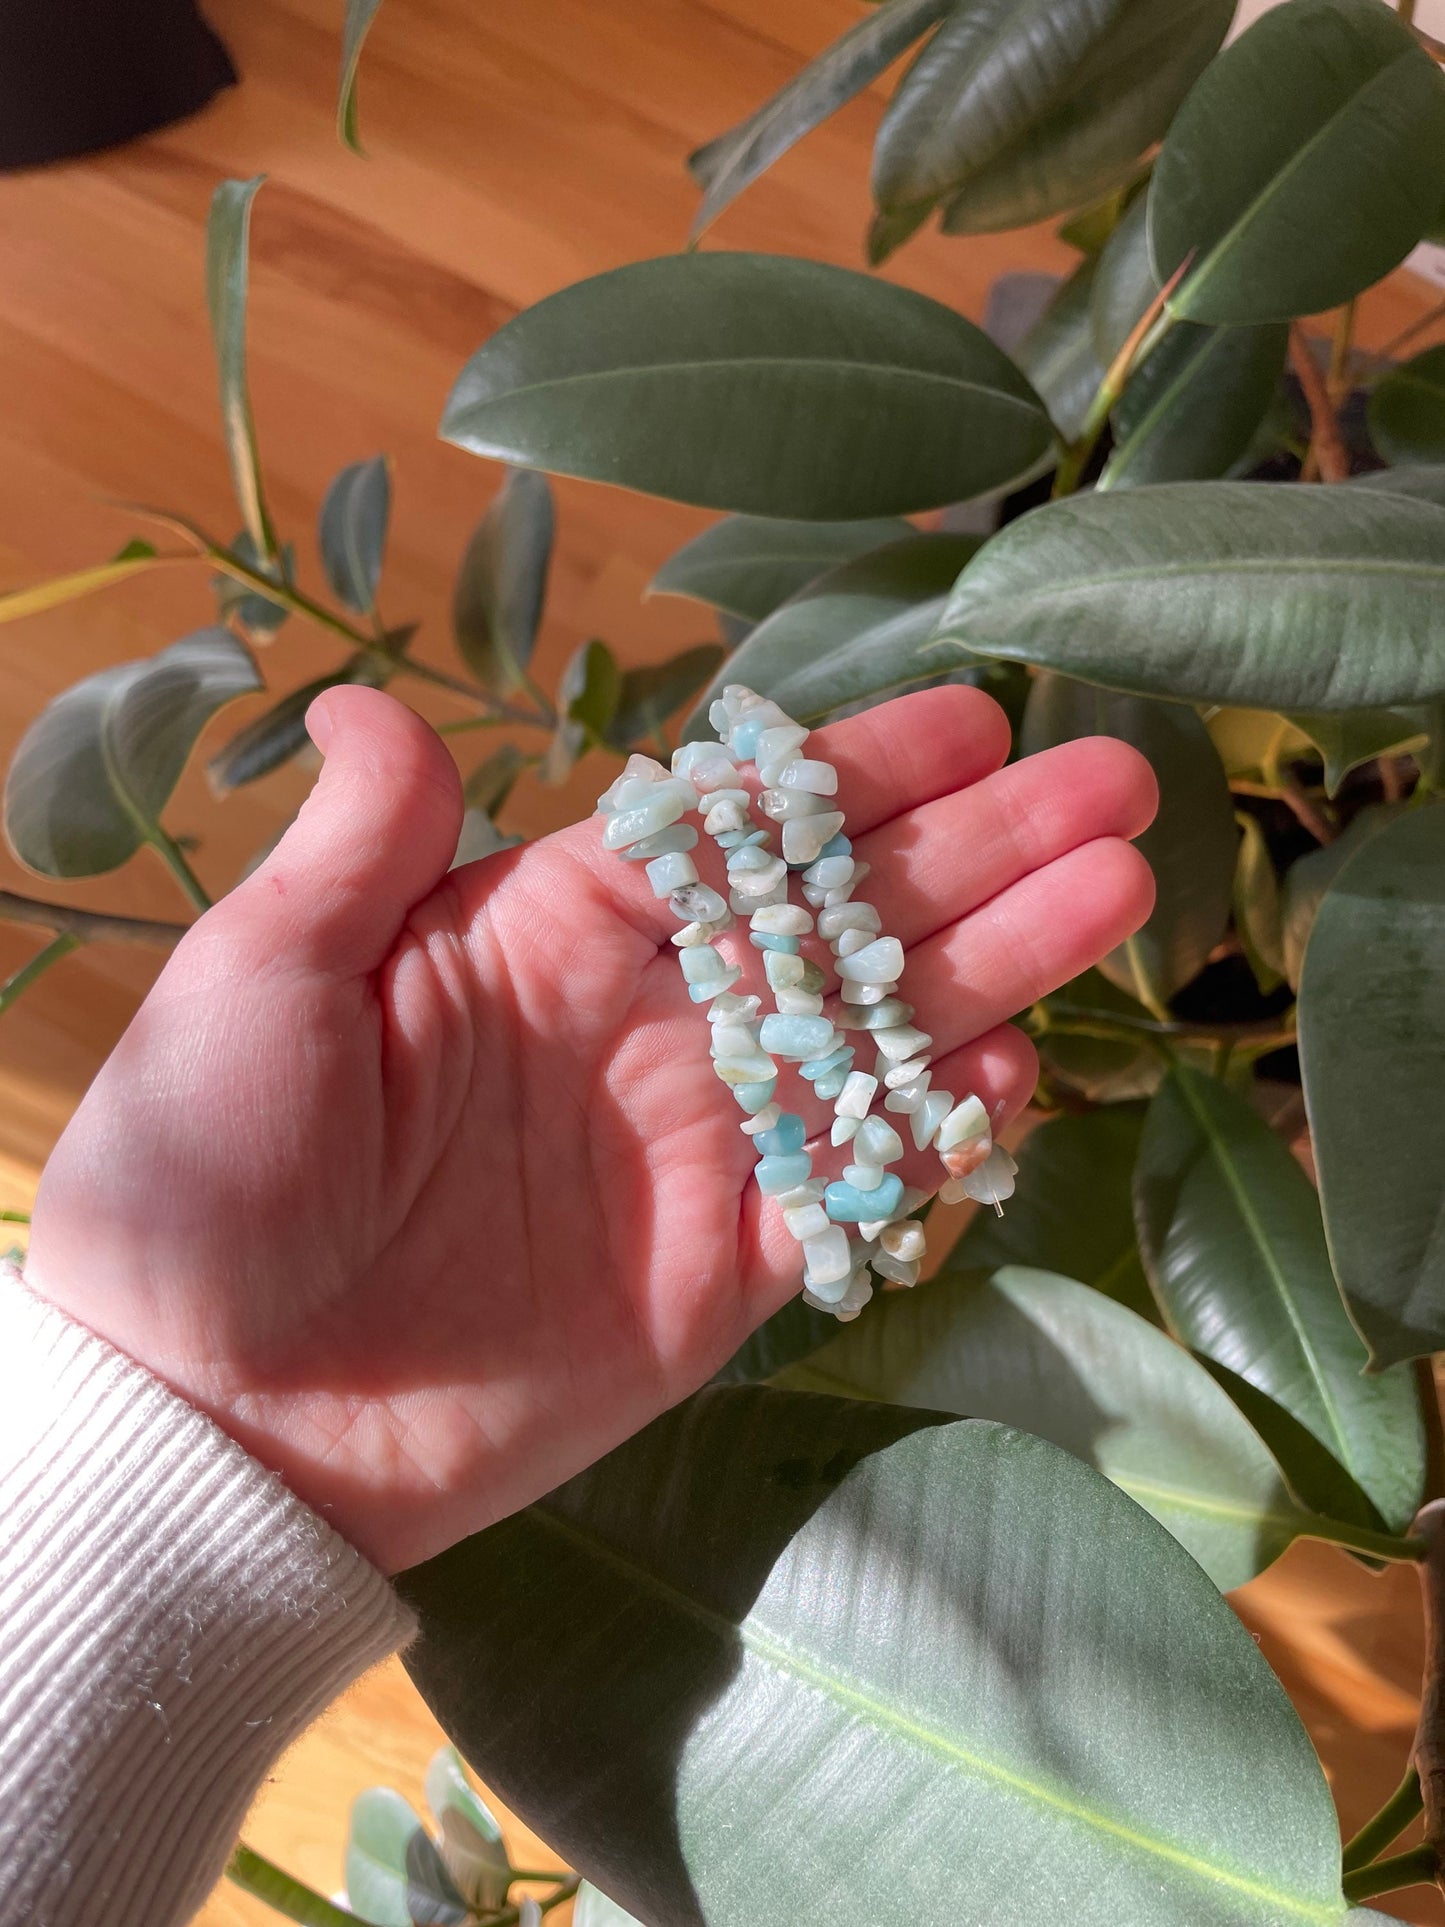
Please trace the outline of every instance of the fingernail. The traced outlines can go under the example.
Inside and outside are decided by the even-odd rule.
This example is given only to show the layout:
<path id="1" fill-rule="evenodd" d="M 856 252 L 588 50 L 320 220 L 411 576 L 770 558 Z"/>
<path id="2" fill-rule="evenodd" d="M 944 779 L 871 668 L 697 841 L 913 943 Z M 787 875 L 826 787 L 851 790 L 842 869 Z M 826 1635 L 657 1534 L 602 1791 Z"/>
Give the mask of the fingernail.
<path id="1" fill-rule="evenodd" d="M 327 753 L 334 726 L 325 695 L 316 698 L 308 708 L 306 716 L 306 728 L 314 744 L 323 756 Z"/>

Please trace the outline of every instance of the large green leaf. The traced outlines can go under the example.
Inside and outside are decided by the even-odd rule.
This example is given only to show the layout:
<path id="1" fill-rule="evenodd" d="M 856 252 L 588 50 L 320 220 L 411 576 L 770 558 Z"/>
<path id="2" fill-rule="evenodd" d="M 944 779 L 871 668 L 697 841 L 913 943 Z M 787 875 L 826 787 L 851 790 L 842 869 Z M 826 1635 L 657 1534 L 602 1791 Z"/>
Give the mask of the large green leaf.
<path id="1" fill-rule="evenodd" d="M 1355 815 L 1336 840 L 1299 858 L 1285 874 L 1282 901 L 1282 939 L 1284 975 L 1295 989 L 1300 985 L 1306 949 L 1320 904 L 1342 868 L 1357 849 L 1399 817 L 1409 805 L 1398 803 L 1384 803 L 1368 806 Z"/>
<path id="2" fill-rule="evenodd" d="M 889 0 L 855 23 L 747 119 L 689 156 L 688 169 L 705 193 L 692 227 L 694 241 L 744 189 L 794 144 L 872 82 L 949 9 L 952 0 Z"/>
<path id="3" fill-rule="evenodd" d="M 1061 286 L 1043 313 L 1018 344 L 1014 356 L 1044 401 L 1061 438 L 1071 441 L 1077 437 L 1105 374 L 1096 356 L 1090 321 L 1090 305 L 1098 258 L 1089 256 Z"/>
<path id="4" fill-rule="evenodd" d="M 693 699 L 709 683 L 728 653 L 720 642 L 695 645 L 663 663 L 645 665 L 625 671 L 621 677 L 616 704 L 605 731 L 605 739 L 619 751 L 655 742 L 668 720 Z"/>
<path id="5" fill-rule="evenodd" d="M 767 516 L 843 521 L 937 507 L 1006 486 L 1034 470 L 1048 451 L 1051 433 L 1041 403 L 1013 363 L 965 318 L 921 295 L 859 273 L 785 256 L 719 252 L 639 262 L 568 287 L 508 322 L 467 364 L 450 394 L 442 435 L 479 454 L 711 507 Z"/>
<path id="6" fill-rule="evenodd" d="M 810 727 L 841 706 L 880 699 L 939 673 L 942 664 L 925 660 L 922 648 L 935 629 L 949 587 L 961 565 L 980 546 L 977 536 L 920 533 L 836 568 L 815 581 L 761 622 L 725 663 L 715 683 L 688 720 L 688 735 L 708 734 L 707 706 L 723 682 L 740 681 L 779 702 L 789 714 Z"/>
<path id="7" fill-rule="evenodd" d="M 427 1801 L 440 1830 L 439 1852 L 448 1874 L 468 1906 L 479 1911 L 503 1907 L 511 1880 L 511 1869 L 499 1822 L 469 1781 L 459 1755 L 450 1747 L 443 1747 L 431 1758 L 424 1780 Z"/>
<path id="8" fill-rule="evenodd" d="M 1057 668 L 1089 682 L 1170 699 L 1284 710 L 1333 711 L 1417 701 L 1444 693 L 1445 513 L 1431 505 L 1376 491 L 1209 481 L 1082 496 L 1047 505 L 1009 525 L 966 568 L 944 611 L 939 632 L 975 652 Z M 948 649 L 929 649 L 923 661 L 940 668 L 950 659 Z"/>
<path id="9" fill-rule="evenodd" d="M 346 0 L 342 39 L 340 84 L 338 89 L 337 130 L 339 139 L 356 154 L 363 154 L 359 136 L 358 95 L 359 64 L 364 42 L 382 0 Z"/>
<path id="10" fill-rule="evenodd" d="M 1176 313 L 1200 321 L 1241 324 L 1314 313 L 1347 301 L 1397 266 L 1437 215 L 1445 163 L 1445 79 L 1408 30 L 1379 0 L 1292 0 L 1264 15 L 1207 69 L 1174 120 L 1154 168 L 1148 201 L 1153 263 L 1162 280 L 1192 255 L 1194 263 L 1169 304 Z"/>
<path id="11" fill-rule="evenodd" d="M 1246 1101 L 1216 1080 L 1180 1066 L 1163 1081 L 1152 1102 L 1136 1168 L 1136 1212 L 1141 1249 L 1158 1299 L 1173 1332 L 1192 1349 L 1216 1362 L 1297 1422 L 1368 1497 L 1390 1528 L 1407 1525 L 1420 1501 L 1424 1475 L 1424 1436 L 1418 1396 L 1409 1371 L 1365 1377 L 1365 1350 L 1349 1320 L 1331 1273 L 1317 1197 L 1293 1156 Z M 1265 1433 L 1287 1476 L 1312 1506 L 1340 1513 L 1335 1494 L 1319 1495 L 1273 1431 Z M 1260 1411 L 1251 1403 L 1248 1416 L 1261 1428 Z"/>
<path id="12" fill-rule="evenodd" d="M 1242 833 L 1234 886 L 1234 920 L 1240 943 L 1261 992 L 1267 995 L 1280 985 L 1284 972 L 1282 906 L 1278 877 L 1265 836 L 1256 817 L 1241 809 L 1235 818 Z"/>
<path id="13" fill-rule="evenodd" d="M 1026 754 L 1081 737 L 1104 733 L 1129 743 L 1152 764 L 1159 787 L 1159 811 L 1137 842 L 1154 871 L 1157 901 L 1147 923 L 1098 966 L 1121 989 L 1156 1011 L 1197 974 L 1226 930 L 1230 913 L 1238 837 L 1226 774 L 1206 728 L 1190 707 L 1105 691 L 1065 676 L 1050 674 L 1036 679 L 1025 714 L 1021 746 Z"/>
<path id="14" fill-rule="evenodd" d="M 766 1320 L 715 1375 L 715 1382 L 723 1384 L 744 1384 L 766 1380 L 815 1351 L 836 1337 L 839 1327 L 834 1314 L 809 1307 L 799 1294 Z"/>
<path id="15" fill-rule="evenodd" d="M 1194 1562 L 1145 1512 L 1074 1456 L 986 1421 L 954 1424 L 887 1406 L 752 1388 L 709 1390 L 687 1402 L 556 1493 L 399 1580 L 422 1625 L 405 1661 L 430 1704 L 504 1801 L 639 1918 L 738 1927 L 764 1920 L 827 1921 L 838 1927 L 937 1920 L 943 1903 L 951 1927 L 1027 1927 L 1065 1917 L 1083 1927 L 1322 1927 L 1343 1919 L 1334 1810 L 1308 1739 L 1252 1640 Z"/>
<path id="16" fill-rule="evenodd" d="M 855 557 L 910 536 L 914 530 L 898 517 L 837 523 L 776 520 L 734 515 L 712 526 L 671 556 L 652 580 L 648 592 L 692 597 L 754 625 L 823 573 Z"/>
<path id="17" fill-rule="evenodd" d="M 352 608 L 368 614 L 375 605 L 390 517 L 390 476 L 387 456 L 379 455 L 343 468 L 333 479 L 324 498 L 319 519 L 319 547 L 328 579 L 336 595 Z"/>
<path id="18" fill-rule="evenodd" d="M 1096 355 L 1105 368 L 1112 364 L 1160 289 L 1149 250 L 1147 197 L 1141 195 L 1127 210 L 1101 252 L 1091 293 L 1091 322 Z"/>
<path id="19" fill-rule="evenodd" d="M 1445 1072 L 1445 808 L 1435 805 L 1410 811 L 1355 851 L 1323 898 L 1311 936 L 1300 988 L 1301 1059 L 1331 1256 L 1347 1303 L 1375 1363 L 1386 1366 L 1445 1348 L 1445 1116 L 1440 1101 Z"/>
<path id="20" fill-rule="evenodd" d="M 458 652 L 485 688 L 505 693 L 526 687 L 526 669 L 534 649 L 544 607 L 554 531 L 554 513 L 550 486 L 545 477 L 524 469 L 511 472 L 467 543 L 453 590 L 452 621 Z"/>
<path id="21" fill-rule="evenodd" d="M 1371 393 L 1368 409 L 1369 434 L 1381 456 L 1390 463 L 1437 465 L 1445 461 L 1445 346 L 1435 346 L 1389 372 Z"/>
<path id="22" fill-rule="evenodd" d="M 781 1385 L 1000 1421 L 1047 1439 L 1092 1465 L 1144 1507 L 1188 1550 L 1223 1591 L 1247 1582 L 1279 1555 L 1307 1522 L 1285 1488 L 1271 1456 L 1225 1392 L 1181 1346 L 1136 1314 L 1072 1279 L 1047 1270 L 1008 1266 L 992 1275 L 945 1276 L 913 1292 L 886 1292 L 870 1315 L 782 1377 Z"/>
<path id="23" fill-rule="evenodd" d="M 387 679 L 387 671 L 371 656 L 357 653 L 341 668 L 286 694 L 228 741 L 206 765 L 206 775 L 214 794 L 221 797 L 274 771 L 308 746 L 310 739 L 305 726 L 306 715 L 315 698 L 330 688 L 355 683 L 379 688 Z"/>
<path id="24" fill-rule="evenodd" d="M 1052 1119 L 1033 1130 L 1018 1153 L 1019 1174 L 1015 1196 L 1003 1218 L 989 1212 L 977 1212 L 945 1261 L 945 1269 L 984 1271 L 1007 1265 L 1023 1265 L 1072 1277 L 1156 1323 L 1159 1317 L 1139 1260 L 1132 1209 L 1132 1175 L 1144 1118 L 1141 1109 L 1112 1107 Z"/>
<path id="25" fill-rule="evenodd" d="M 1143 150 L 1161 137 L 1191 84 L 1220 46 L 1234 10 L 1234 0 L 959 0 L 904 75 L 881 125 L 874 154 L 873 185 L 878 206 L 888 214 L 946 198 L 945 227 L 952 232 L 975 232 L 1020 226 L 1078 205 L 1121 181 Z"/>
<path id="26" fill-rule="evenodd" d="M 1354 490 L 1403 495 L 1433 503 L 1438 507 L 1445 508 L 1445 464 L 1404 464 L 1351 477 L 1344 485 Z"/>
<path id="27" fill-rule="evenodd" d="M 207 627 L 148 658 L 114 666 L 83 680 L 54 699 L 27 729 L 10 764 L 4 795 L 5 831 L 17 856 L 34 871 L 58 878 L 96 875 L 120 867 L 142 844 L 159 838 L 159 818 L 206 723 L 226 703 L 263 687 L 254 662 L 244 644 L 228 630 Z"/>
<path id="28" fill-rule="evenodd" d="M 1288 329 L 1283 323 L 1247 328 L 1208 328 L 1185 323 L 1177 325 L 1149 356 L 1128 383 L 1113 413 L 1115 448 L 1100 480 L 1101 489 L 1144 485 L 1224 476 L 1247 450 L 1274 397 L 1288 350 Z"/>
<path id="29" fill-rule="evenodd" d="M 1294 712 L 1289 718 L 1290 723 L 1308 737 L 1320 753 L 1325 767 L 1325 789 L 1333 799 L 1349 774 L 1359 766 L 1378 757 L 1422 745 L 1429 731 L 1429 712 L 1424 706 L 1407 710 L 1378 709 L 1327 713 Z"/>
<path id="30" fill-rule="evenodd" d="M 246 337 L 249 270 L 249 237 L 252 202 L 265 177 L 259 176 L 247 181 L 224 180 L 214 190 L 207 227 L 206 285 L 209 313 L 218 373 L 223 426 L 236 497 L 246 531 L 261 562 L 272 562 L 278 554 L 278 543 L 265 500 L 247 378 Z"/>

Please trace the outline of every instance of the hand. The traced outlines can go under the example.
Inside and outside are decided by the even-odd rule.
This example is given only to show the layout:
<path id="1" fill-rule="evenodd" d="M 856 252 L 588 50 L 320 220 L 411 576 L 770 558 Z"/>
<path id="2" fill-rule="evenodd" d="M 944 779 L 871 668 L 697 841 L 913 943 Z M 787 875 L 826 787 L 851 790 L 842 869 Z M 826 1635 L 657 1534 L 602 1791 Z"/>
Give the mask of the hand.
<path id="1" fill-rule="evenodd" d="M 604 853 L 596 820 L 448 874 L 463 807 L 451 758 L 428 726 L 383 693 L 342 687 L 316 700 L 308 724 L 327 761 L 310 801 L 267 861 L 188 933 L 66 1130 L 42 1178 L 26 1274 L 35 1287 L 204 1409 L 385 1570 L 416 1563 L 553 1488 L 705 1381 L 798 1286 L 798 1248 L 757 1193 L 740 1111 L 709 1070 L 705 1015 L 685 998 L 667 910 L 636 866 Z M 1153 902 L 1149 869 L 1130 844 L 1154 811 L 1153 774 L 1134 752 L 1110 738 L 1078 741 L 1003 769 L 1009 738 L 1004 714 L 977 690 L 945 687 L 906 697 L 821 732 L 815 753 L 837 764 L 848 830 L 874 871 L 863 892 L 909 949 L 904 993 L 936 1041 L 935 1084 L 1017 1112 L 1033 1091 L 1034 1052 L 1004 1020 L 1097 959 L 1139 926 Z M 909 1150 L 904 1179 L 937 1185 L 937 1158 Z M 806 1106 L 810 1131 L 826 1130 L 828 1106 Z"/>

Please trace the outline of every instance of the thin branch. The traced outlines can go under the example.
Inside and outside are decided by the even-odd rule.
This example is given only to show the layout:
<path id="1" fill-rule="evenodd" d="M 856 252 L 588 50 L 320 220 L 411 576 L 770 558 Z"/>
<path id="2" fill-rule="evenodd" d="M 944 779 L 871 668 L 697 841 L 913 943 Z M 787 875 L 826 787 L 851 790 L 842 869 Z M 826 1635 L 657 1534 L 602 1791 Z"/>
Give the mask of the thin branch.
<path id="1" fill-rule="evenodd" d="M 1350 471 L 1349 457 L 1343 442 L 1325 378 L 1313 356 L 1308 337 L 1296 322 L 1290 329 L 1290 361 L 1307 401 L 1311 422 L 1311 440 L 1304 467 L 1304 478 L 1308 479 L 1315 470 L 1325 483 L 1338 483 L 1347 479 Z"/>
<path id="2" fill-rule="evenodd" d="M 1069 1031 L 1112 1038 L 1156 1037 L 1184 1044 L 1275 1047 L 1296 1041 L 1294 1026 L 1277 1019 L 1241 1024 L 1210 1026 L 1174 1021 L 1166 1022 L 1057 1001 L 1035 1005 L 1027 1022 L 1034 1035 Z"/>
<path id="3" fill-rule="evenodd" d="M 1337 839 L 1338 832 L 1292 774 L 1281 769 L 1277 773 L 1277 795 L 1290 809 L 1304 828 L 1322 845 L 1330 844 Z"/>
<path id="4" fill-rule="evenodd" d="M 4 1015 L 27 989 L 49 968 L 79 947 L 81 939 L 70 933 L 63 933 L 56 936 L 26 964 L 10 976 L 0 987 L 0 1016 Z"/>
<path id="5" fill-rule="evenodd" d="M 277 1912 L 304 1927 L 357 1927 L 360 1917 L 339 1907 L 242 1843 L 235 1848 L 225 1870 L 226 1877 L 243 1890 L 260 1899 Z"/>
<path id="6" fill-rule="evenodd" d="M 1342 1885 L 1345 1899 L 1352 1903 L 1366 1900 L 1410 1886 L 1436 1883 L 1437 1865 L 1434 1850 L 1425 1845 L 1385 1860 L 1377 1861 L 1345 1875 Z"/>
<path id="7" fill-rule="evenodd" d="M 0 890 L 0 920 L 72 934 L 81 942 L 104 941 L 129 942 L 168 949 L 174 947 L 187 930 L 184 924 L 109 915 L 28 898 L 12 892 Z"/>
<path id="8" fill-rule="evenodd" d="M 1347 1873 L 1366 1865 L 1385 1851 L 1421 1811 L 1422 1797 L 1419 1776 L 1412 1762 L 1399 1786 L 1384 1805 L 1356 1834 L 1343 1849 L 1342 1868 Z"/>
<path id="9" fill-rule="evenodd" d="M 1074 492 L 1102 435 L 1111 414 L 1136 364 L 1144 359 L 1172 327 L 1175 319 L 1168 311 L 1167 303 L 1194 261 L 1192 250 L 1145 309 L 1105 374 L 1093 398 L 1077 439 L 1067 448 L 1056 473 L 1053 494 L 1056 499 Z"/>
<path id="10" fill-rule="evenodd" d="M 1426 1555 L 1419 1568 L 1425 1621 L 1425 1662 L 1413 1760 L 1420 1779 L 1426 1845 L 1437 1858 L 1445 1846 L 1445 1500 L 1436 1499 L 1420 1510 L 1411 1529 L 1426 1542 Z"/>

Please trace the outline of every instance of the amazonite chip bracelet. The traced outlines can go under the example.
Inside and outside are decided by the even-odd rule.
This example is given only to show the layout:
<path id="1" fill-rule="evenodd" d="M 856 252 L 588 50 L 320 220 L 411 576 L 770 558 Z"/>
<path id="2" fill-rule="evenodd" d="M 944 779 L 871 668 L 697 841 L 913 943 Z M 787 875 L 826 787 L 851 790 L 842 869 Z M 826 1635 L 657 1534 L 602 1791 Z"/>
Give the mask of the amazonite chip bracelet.
<path id="1" fill-rule="evenodd" d="M 926 1249 L 923 1224 L 913 1215 L 931 1194 L 905 1185 L 890 1167 L 903 1157 L 905 1126 L 919 1151 L 933 1145 L 945 1169 L 938 1195 L 947 1203 L 967 1197 L 998 1207 L 1012 1192 L 1016 1164 L 993 1139 L 991 1118 L 976 1094 L 961 1099 L 931 1083 L 931 1036 L 914 1025 L 915 1009 L 898 995 L 906 958 L 900 941 L 884 932 L 876 908 L 854 895 L 870 868 L 855 857 L 837 801 L 837 770 L 805 752 L 809 732 L 769 699 L 732 683 L 708 711 L 720 741 L 687 743 L 674 754 L 671 768 L 637 753 L 597 803 L 606 814 L 603 845 L 643 867 L 655 895 L 666 898 L 681 927 L 672 935 L 689 998 L 707 1009 L 714 1072 L 732 1091 L 758 1156 L 755 1179 L 802 1248 L 804 1300 L 846 1321 L 857 1316 L 872 1295 L 872 1275 L 903 1287 L 916 1284 Z M 830 1141 L 850 1158 L 838 1179 L 816 1177 L 804 1118 L 777 1100 L 778 1060 L 788 1063 L 833 1110 Z M 741 988 L 743 965 L 728 960 L 716 943 L 743 916 L 761 961 L 771 1009 L 764 1015 L 762 994 Z M 727 895 L 701 878 L 694 858 L 700 834 L 685 818 L 695 812 L 723 857 Z M 828 944 L 840 984 L 835 1000 L 825 1001 L 826 975 L 802 949 L 809 936 Z M 743 772 L 757 769 L 761 826 Z M 803 905 L 789 901 L 789 879 L 800 873 Z M 871 1068 L 858 1064 L 860 1050 L 872 1050 Z"/>

